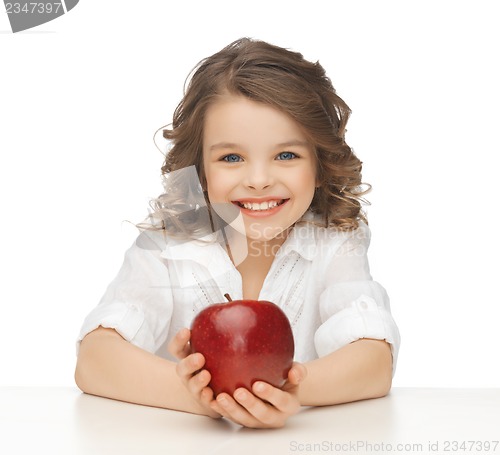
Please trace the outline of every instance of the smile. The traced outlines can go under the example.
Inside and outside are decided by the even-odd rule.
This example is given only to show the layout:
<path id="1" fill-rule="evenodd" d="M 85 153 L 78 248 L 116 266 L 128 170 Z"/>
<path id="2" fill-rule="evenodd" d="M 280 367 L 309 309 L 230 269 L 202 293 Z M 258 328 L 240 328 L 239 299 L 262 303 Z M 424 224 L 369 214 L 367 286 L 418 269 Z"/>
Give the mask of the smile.
<path id="1" fill-rule="evenodd" d="M 242 208 L 253 211 L 264 211 L 272 209 L 285 203 L 289 199 L 282 199 L 280 200 L 276 200 L 264 201 L 259 203 L 255 202 L 236 201 L 235 203 Z"/>

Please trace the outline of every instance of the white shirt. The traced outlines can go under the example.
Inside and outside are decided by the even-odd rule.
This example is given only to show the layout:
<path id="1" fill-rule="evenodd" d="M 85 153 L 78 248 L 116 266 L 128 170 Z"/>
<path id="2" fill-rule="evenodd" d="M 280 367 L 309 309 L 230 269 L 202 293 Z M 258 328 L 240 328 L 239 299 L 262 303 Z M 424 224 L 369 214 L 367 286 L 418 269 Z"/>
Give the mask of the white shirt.
<path id="1" fill-rule="evenodd" d="M 392 347 L 394 375 L 400 342 L 399 331 L 391 315 L 388 295 L 383 287 L 371 278 L 367 256 L 370 234 L 368 227 L 363 223 L 357 230 L 346 232 L 306 224 L 294 227 L 276 255 L 261 289 L 259 300 L 268 300 L 278 305 L 288 317 L 292 327 L 295 344 L 295 361 L 305 362 L 324 356 L 360 338 L 385 339 Z M 181 328 L 190 326 L 195 315 L 210 304 L 225 302 L 224 294 L 229 293 L 233 300 L 242 299 L 242 278 L 221 244 L 174 240 L 157 231 L 143 231 L 127 251 L 122 266 L 99 303 L 85 319 L 78 338 L 77 347 L 85 335 L 99 326 L 115 329 L 120 335 L 133 344 L 165 358 L 174 360 L 167 351 L 166 345 Z"/>

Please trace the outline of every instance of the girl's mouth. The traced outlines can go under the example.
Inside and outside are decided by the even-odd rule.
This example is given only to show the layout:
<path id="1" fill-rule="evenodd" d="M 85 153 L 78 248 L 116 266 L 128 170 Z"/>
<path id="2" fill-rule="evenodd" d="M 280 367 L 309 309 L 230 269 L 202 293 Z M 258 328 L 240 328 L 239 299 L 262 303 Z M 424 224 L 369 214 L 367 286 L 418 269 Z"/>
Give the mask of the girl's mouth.
<path id="1" fill-rule="evenodd" d="M 242 212 L 248 215 L 255 216 L 261 216 L 270 215 L 275 213 L 285 204 L 290 200 L 288 199 L 278 199 L 276 200 L 272 200 L 260 202 L 261 203 L 256 202 L 234 201 L 233 203 L 241 208 Z"/>
<path id="2" fill-rule="evenodd" d="M 243 202 L 236 201 L 236 204 L 243 208 L 254 211 L 262 211 L 271 209 L 281 205 L 287 201 L 289 199 L 284 199 L 280 200 L 277 200 L 267 201 L 259 203 Z"/>

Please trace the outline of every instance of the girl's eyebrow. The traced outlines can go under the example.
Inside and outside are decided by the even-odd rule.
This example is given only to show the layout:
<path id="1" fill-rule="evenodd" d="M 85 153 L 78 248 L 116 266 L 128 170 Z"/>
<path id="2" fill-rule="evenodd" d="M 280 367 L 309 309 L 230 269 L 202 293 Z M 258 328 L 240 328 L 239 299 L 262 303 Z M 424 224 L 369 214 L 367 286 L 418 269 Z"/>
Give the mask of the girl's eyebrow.
<path id="1" fill-rule="evenodd" d="M 277 144 L 277 148 L 289 147 L 294 146 L 302 146 L 306 147 L 310 145 L 307 141 L 297 140 L 290 140 L 292 141 L 288 141 L 281 143 Z"/>
<path id="2" fill-rule="evenodd" d="M 240 147 L 235 143 L 224 142 L 220 142 L 210 146 L 209 151 L 213 151 L 217 149 L 232 149 Z"/>
<path id="3" fill-rule="evenodd" d="M 209 151 L 211 152 L 218 149 L 229 149 L 242 148 L 238 144 L 229 142 L 220 142 L 210 146 Z M 297 140 L 289 140 L 291 141 L 286 141 L 275 145 L 276 148 L 284 148 L 294 146 L 301 146 L 306 147 L 310 145 L 307 141 Z"/>

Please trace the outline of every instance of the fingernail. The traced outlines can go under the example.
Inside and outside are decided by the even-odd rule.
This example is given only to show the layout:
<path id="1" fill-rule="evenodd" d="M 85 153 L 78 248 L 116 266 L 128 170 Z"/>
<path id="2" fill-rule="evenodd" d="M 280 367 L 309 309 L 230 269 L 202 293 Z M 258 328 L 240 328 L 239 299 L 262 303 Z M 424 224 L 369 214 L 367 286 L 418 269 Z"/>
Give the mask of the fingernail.
<path id="1" fill-rule="evenodd" d="M 256 392 L 264 392 L 265 388 L 265 384 L 262 383 L 262 382 L 258 382 L 254 384 L 254 388 Z"/>
<path id="2" fill-rule="evenodd" d="M 244 400 L 246 397 L 247 396 L 245 391 L 243 390 L 237 390 L 234 395 L 236 399 L 240 400 Z"/>

